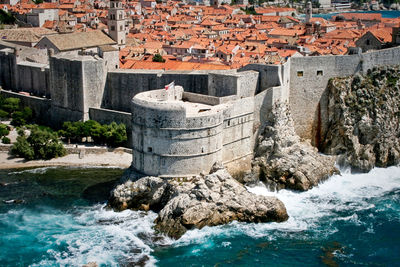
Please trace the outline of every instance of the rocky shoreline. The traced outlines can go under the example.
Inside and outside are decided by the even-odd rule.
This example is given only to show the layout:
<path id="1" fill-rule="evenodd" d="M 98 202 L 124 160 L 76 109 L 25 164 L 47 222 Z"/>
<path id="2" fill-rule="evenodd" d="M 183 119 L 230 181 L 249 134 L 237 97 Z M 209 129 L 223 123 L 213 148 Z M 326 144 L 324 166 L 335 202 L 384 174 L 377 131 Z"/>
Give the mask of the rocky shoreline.
<path id="1" fill-rule="evenodd" d="M 287 104 L 283 103 L 277 103 L 269 115 L 265 126 L 258 139 L 258 144 L 255 150 L 255 157 L 252 163 L 252 171 L 244 177 L 243 182 L 247 184 L 255 184 L 261 181 L 274 190 L 287 189 L 306 191 L 334 174 L 340 173 L 335 166 L 335 156 L 327 156 L 319 153 L 317 149 L 307 142 L 301 141 L 299 137 L 295 132 L 293 121 Z"/>
<path id="2" fill-rule="evenodd" d="M 321 152 L 332 155 L 338 155 L 338 162 L 342 165 L 348 165 L 355 171 L 368 172 L 374 167 L 386 167 L 400 164 L 400 67 L 382 67 L 375 68 L 364 75 L 359 74 L 349 77 L 332 79 L 328 85 L 329 94 L 328 125 L 328 130 L 320 146 Z"/>
<path id="3" fill-rule="evenodd" d="M 179 238 L 189 229 L 225 224 L 235 220 L 243 222 L 281 222 L 287 220 L 288 216 L 284 204 L 275 197 L 258 196 L 249 192 L 243 184 L 252 185 L 262 182 L 274 190 L 287 189 L 299 191 L 306 191 L 333 175 L 340 173 L 335 166 L 336 162 L 342 165 L 350 165 L 354 170 L 368 171 L 375 166 L 384 167 L 400 163 L 400 68 L 381 68 L 370 71 L 364 77 L 359 74 L 349 77 L 332 79 L 329 84 L 328 130 L 319 145 L 320 151 L 330 155 L 322 154 L 308 142 L 302 140 L 295 132 L 293 120 L 287 103 L 276 103 L 258 137 L 251 170 L 237 181 L 221 166 L 216 163 L 209 175 L 200 175 L 191 179 L 176 178 L 167 180 L 156 177 L 147 177 L 139 178 L 133 173 L 128 172 L 121 182 L 112 192 L 109 201 L 109 207 L 119 210 L 129 209 L 159 212 L 155 222 L 155 229 L 174 238 Z"/>
<path id="4" fill-rule="evenodd" d="M 190 180 L 182 179 L 174 179 L 168 180 L 155 177 L 144 177 L 135 181 L 129 180 L 115 188 L 111 193 L 109 207 L 119 210 L 129 209 L 142 210 L 152 210 L 158 212 L 158 216 L 155 221 L 155 229 L 173 238 L 179 238 L 188 230 L 195 228 L 201 228 L 205 226 L 214 226 L 228 223 L 235 220 L 243 222 L 281 222 L 289 219 L 285 206 L 281 201 L 274 197 L 259 196 L 251 193 L 241 184 L 233 178 L 223 167 L 216 164 L 210 174 L 198 176 Z"/>

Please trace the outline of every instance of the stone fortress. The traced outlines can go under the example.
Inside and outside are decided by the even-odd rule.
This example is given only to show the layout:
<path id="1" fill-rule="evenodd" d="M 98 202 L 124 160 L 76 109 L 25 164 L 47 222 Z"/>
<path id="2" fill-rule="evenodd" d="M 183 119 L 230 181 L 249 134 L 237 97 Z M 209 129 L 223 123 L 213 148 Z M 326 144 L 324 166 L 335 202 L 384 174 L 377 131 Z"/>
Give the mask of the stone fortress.
<path id="1" fill-rule="evenodd" d="M 26 105 L 30 106 L 43 123 L 59 126 L 62 122 L 92 119 L 104 123 L 116 122 L 126 124 L 128 131 L 132 132 L 128 145 L 133 148 L 132 166 L 142 174 L 166 177 L 195 175 L 203 171 L 207 173 L 216 161 L 220 161 L 233 172 L 249 169 L 258 132 L 275 102 L 289 102 L 297 134 L 317 146 L 324 135 L 327 123 L 327 104 L 326 86 L 330 78 L 351 75 L 357 72 L 365 72 L 375 66 L 400 65 L 400 47 L 342 56 L 327 56 L 291 58 L 283 65 L 250 64 L 239 70 L 219 71 L 118 70 L 118 51 L 97 50 L 88 52 L 57 54 L 45 53 L 47 59 L 40 63 L 30 61 L 32 57 L 43 58 L 43 51 L 31 48 L 6 45 L 0 42 L 0 84 L 3 95 L 17 97 Z M 176 86 L 169 90 L 159 89 L 174 81 Z"/>

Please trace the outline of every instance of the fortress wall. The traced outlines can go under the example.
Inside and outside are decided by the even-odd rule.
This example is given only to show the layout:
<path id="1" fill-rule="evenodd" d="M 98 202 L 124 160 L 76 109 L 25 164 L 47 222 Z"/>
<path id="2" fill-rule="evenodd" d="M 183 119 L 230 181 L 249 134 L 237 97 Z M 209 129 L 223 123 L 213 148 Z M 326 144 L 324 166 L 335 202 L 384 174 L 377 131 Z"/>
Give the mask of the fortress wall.
<path id="1" fill-rule="evenodd" d="M 81 60 L 71 60 L 66 58 L 60 57 L 50 57 L 50 74 L 51 90 L 52 106 L 64 109 L 78 112 L 82 113 L 82 119 L 83 117 L 84 108 L 83 81 L 83 68 Z"/>
<path id="2" fill-rule="evenodd" d="M 89 118 L 98 122 L 102 124 L 109 124 L 113 122 L 115 122 L 118 124 L 122 123 L 125 124 L 128 138 L 127 145 L 130 149 L 132 146 L 132 128 L 131 117 L 132 117 L 131 113 L 122 112 L 118 111 L 104 109 L 98 108 L 89 108 Z"/>
<path id="3" fill-rule="evenodd" d="M 140 172 L 150 175 L 162 175 L 166 177 L 181 176 L 191 176 L 211 169 L 213 163 L 221 159 L 223 119 L 223 112 L 210 111 L 206 113 L 197 115 L 188 113 L 186 104 L 183 102 L 165 101 L 157 101 L 160 97 L 159 92 L 164 93 L 163 89 L 143 95 L 139 95 L 132 100 L 132 115 L 133 167 Z"/>
<path id="4" fill-rule="evenodd" d="M 345 76 L 353 74 L 361 69 L 360 57 L 357 55 L 351 55 L 347 56 L 333 56 L 301 57 L 290 59 L 290 106 L 295 125 L 295 129 L 300 138 L 311 139 L 313 144 L 318 144 L 320 136 L 324 132 L 324 128 L 327 120 L 326 116 L 327 104 L 327 93 L 326 89 L 329 79 L 333 77 Z"/>
<path id="5" fill-rule="evenodd" d="M 399 65 L 400 63 L 400 47 L 393 47 L 395 48 L 391 48 L 385 49 L 369 52 L 362 54 L 362 68 L 365 73 L 368 69 L 371 69 L 376 66 L 393 65 Z"/>
<path id="6" fill-rule="evenodd" d="M 224 110 L 223 142 L 222 161 L 227 168 L 233 173 L 239 171 L 247 170 L 251 168 L 251 161 L 253 150 L 253 144 L 254 108 L 254 97 L 249 97 L 240 99 L 229 104 L 228 108 Z"/>
<path id="7" fill-rule="evenodd" d="M 100 108 L 102 102 L 104 91 L 105 82 L 106 74 L 106 68 L 103 60 L 99 59 L 90 60 L 86 60 L 82 62 L 83 74 L 83 95 L 84 99 L 83 102 L 84 120 L 88 119 L 89 115 L 89 108 Z"/>
<path id="8" fill-rule="evenodd" d="M 259 73 L 259 77 L 256 90 L 256 94 L 257 94 L 269 88 L 279 86 L 283 83 L 281 79 L 282 69 L 283 68 L 279 65 L 275 65 L 255 64 L 249 64 L 238 70 L 240 72 L 247 71 L 251 70 L 256 71 Z"/>
<path id="9" fill-rule="evenodd" d="M 208 88 L 208 94 L 212 96 L 218 97 L 222 97 L 231 95 L 235 95 L 237 94 L 238 86 L 238 79 L 236 75 L 229 75 L 213 73 L 209 73 Z"/>
<path id="10" fill-rule="evenodd" d="M 208 89 L 208 74 L 204 72 L 168 72 L 156 70 L 116 70 L 108 73 L 102 104 L 103 108 L 111 109 L 128 112 L 130 111 L 131 99 L 137 94 L 141 92 L 162 88 L 166 85 L 174 81 L 176 85 L 184 86 L 186 92 L 190 92 L 207 95 Z"/>
<path id="11" fill-rule="evenodd" d="M 220 98 L 218 97 L 205 95 L 187 92 L 183 92 L 183 98 L 182 96 L 183 101 L 187 101 L 192 102 L 205 104 L 210 105 L 216 105 L 220 104 Z"/>
<path id="12" fill-rule="evenodd" d="M 352 75 L 359 71 L 365 72 L 370 69 L 376 66 L 391 65 L 400 65 L 400 47 L 385 49 L 364 53 L 360 55 L 332 56 L 326 56 L 293 58 L 290 59 L 290 105 L 295 124 L 296 132 L 303 138 L 310 139 L 314 145 L 318 145 L 319 141 L 325 135 L 327 124 L 327 107 L 328 103 L 327 94 L 327 84 L 330 78 Z M 301 71 L 303 72 L 303 77 L 297 74 Z M 317 73 L 322 70 L 322 74 Z"/>
<path id="13" fill-rule="evenodd" d="M 16 58 L 14 54 L 13 49 L 7 48 L 0 50 L 0 86 L 5 89 L 10 90 L 15 90 L 16 86 Z"/>
<path id="14" fill-rule="evenodd" d="M 30 93 L 37 96 L 50 98 L 50 82 L 49 67 L 47 64 L 43 64 L 28 62 L 24 61 L 17 64 L 17 85 L 16 89 L 19 91 L 29 92 Z"/>
<path id="15" fill-rule="evenodd" d="M 89 56 L 81 56 L 77 57 L 65 56 L 50 57 L 50 80 L 51 88 L 52 108 L 54 112 L 51 113 L 53 123 L 57 125 L 64 121 L 68 121 L 85 120 L 89 118 L 89 107 L 100 107 L 102 99 L 105 74 L 103 60 Z"/>
<path id="16" fill-rule="evenodd" d="M 253 96 L 257 88 L 258 76 L 258 72 L 252 71 L 242 71 L 244 72 L 230 73 L 210 73 L 208 81 L 208 95 L 219 97 L 224 97 L 232 95 L 237 95 L 239 98 Z"/>
<path id="17" fill-rule="evenodd" d="M 28 96 L 20 94 L 15 92 L 3 90 L 0 91 L 0 92 L 3 96 L 7 97 L 11 97 L 18 98 L 20 99 L 23 106 L 25 106 L 30 107 L 33 111 L 35 118 L 41 123 L 48 125 L 48 115 L 50 110 L 51 104 L 51 100 L 44 98 L 37 97 L 33 96 Z"/>

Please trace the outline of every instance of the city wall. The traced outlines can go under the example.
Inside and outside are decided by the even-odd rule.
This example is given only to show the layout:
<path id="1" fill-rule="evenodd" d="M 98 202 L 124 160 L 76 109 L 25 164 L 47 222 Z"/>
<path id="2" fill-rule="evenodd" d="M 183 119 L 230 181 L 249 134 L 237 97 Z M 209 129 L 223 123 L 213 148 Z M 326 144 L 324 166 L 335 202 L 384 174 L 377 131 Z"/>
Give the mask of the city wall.
<path id="1" fill-rule="evenodd" d="M 327 124 L 327 106 L 328 102 L 327 93 L 327 85 L 330 78 L 352 75 L 359 71 L 364 73 L 376 66 L 391 65 L 396 65 L 400 64 L 400 47 L 397 47 L 355 55 L 335 56 L 302 57 L 290 59 L 290 93 L 289 102 L 295 125 L 296 131 L 300 137 L 311 140 L 314 145 L 318 146 L 319 142 L 325 135 Z"/>
<path id="2" fill-rule="evenodd" d="M 0 90 L 0 93 L 5 97 L 10 97 L 19 98 L 23 106 L 29 107 L 33 110 L 34 116 L 38 118 L 39 122 L 46 124 L 50 112 L 51 104 L 51 100 L 43 98 L 32 96 L 28 96 L 13 92 L 10 91 Z"/>
<path id="3" fill-rule="evenodd" d="M 80 120 L 95 119 L 105 124 L 113 121 L 125 123 L 134 132 L 136 126 L 130 122 L 131 100 L 136 94 L 163 87 L 172 82 L 184 88 L 183 100 L 211 105 L 233 105 L 226 108 L 219 125 L 215 130 L 222 138 L 219 155 L 227 165 L 232 160 L 251 154 L 258 132 L 276 101 L 289 101 L 297 133 L 304 139 L 310 139 L 317 146 L 326 131 L 327 117 L 327 84 L 330 78 L 351 75 L 359 71 L 365 72 L 375 66 L 400 64 L 400 47 L 361 54 L 338 56 L 302 57 L 292 58 L 283 65 L 250 64 L 237 71 L 186 71 L 182 72 L 157 70 L 110 70 L 107 66 L 107 59 L 96 55 L 64 55 L 50 56 L 48 64 L 29 62 L 29 52 L 15 48 L 3 48 L 0 52 L 0 84 L 2 88 L 16 92 L 23 91 L 29 93 L 33 96 L 25 96 L 10 92 L 2 92 L 22 99 L 23 104 L 31 106 L 35 112 L 54 125 L 58 125 L 67 120 Z M 140 115 L 142 111 L 133 109 L 132 118 Z M 149 136 L 156 133 L 148 130 Z M 181 136 L 181 131 L 172 133 Z M 144 127 L 141 123 L 137 123 L 138 127 Z M 234 153 L 244 151 L 238 156 Z"/>

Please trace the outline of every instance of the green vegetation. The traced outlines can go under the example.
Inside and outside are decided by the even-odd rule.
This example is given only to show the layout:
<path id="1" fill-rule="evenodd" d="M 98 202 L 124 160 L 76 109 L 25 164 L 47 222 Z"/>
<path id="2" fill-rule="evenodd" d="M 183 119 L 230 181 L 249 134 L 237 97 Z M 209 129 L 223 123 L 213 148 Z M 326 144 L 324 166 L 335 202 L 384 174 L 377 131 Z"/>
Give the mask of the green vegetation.
<path id="1" fill-rule="evenodd" d="M 0 24 L 14 24 L 15 20 L 16 20 L 14 16 L 9 12 L 5 12 L 3 9 L 0 9 Z"/>
<path id="2" fill-rule="evenodd" d="M 34 3 L 38 5 L 39 4 L 43 3 L 45 1 L 41 0 L 33 0 Z"/>
<path id="3" fill-rule="evenodd" d="M 257 15 L 257 11 L 256 13 L 254 6 L 249 6 L 251 7 L 246 7 L 245 9 L 241 8 L 242 12 L 243 11 L 248 15 Z"/>
<path id="4" fill-rule="evenodd" d="M 11 153 L 17 156 L 25 158 L 26 160 L 41 159 L 50 159 L 56 157 L 60 157 L 65 155 L 66 151 L 61 142 L 59 141 L 57 133 L 52 130 L 48 128 L 39 127 L 38 125 L 31 125 L 27 127 L 30 129 L 30 135 L 27 137 L 25 136 L 24 131 L 19 131 L 19 135 L 16 142 L 11 149 Z"/>
<path id="5" fill-rule="evenodd" d="M 165 59 L 159 54 L 155 54 L 152 59 L 153 62 L 161 62 L 161 63 L 165 62 Z"/>
<path id="6" fill-rule="evenodd" d="M 2 138 L 2 143 L 5 144 L 10 144 L 11 142 L 11 140 L 7 137 L 6 136 Z"/>
<path id="7" fill-rule="evenodd" d="M 90 138 L 97 144 L 103 145 L 105 144 L 112 147 L 116 147 L 124 144 L 127 140 L 126 126 L 123 124 L 118 124 L 114 122 L 108 125 L 106 124 L 103 125 L 93 120 L 89 120 L 85 122 L 64 122 L 62 129 L 59 132 L 59 134 L 67 139 L 69 144 L 72 140 L 72 142 L 81 142 L 83 138 L 86 138 L 86 142 Z"/>
<path id="8" fill-rule="evenodd" d="M 7 125 L 0 123 L 0 138 L 4 137 L 2 136 L 7 136 L 9 133 L 9 127 Z"/>
<path id="9" fill-rule="evenodd" d="M 11 97 L 7 98 L 1 97 L 0 100 L 0 118 L 4 119 L 7 118 L 12 118 L 11 125 L 16 126 L 21 126 L 32 121 L 33 117 L 33 112 L 31 108 L 27 107 L 23 107 L 21 104 L 20 99 Z"/>

